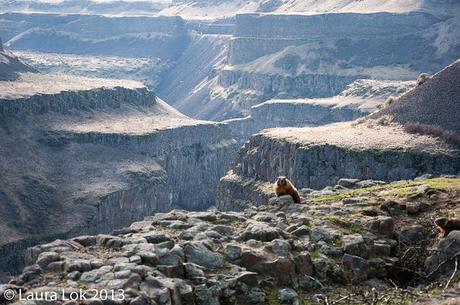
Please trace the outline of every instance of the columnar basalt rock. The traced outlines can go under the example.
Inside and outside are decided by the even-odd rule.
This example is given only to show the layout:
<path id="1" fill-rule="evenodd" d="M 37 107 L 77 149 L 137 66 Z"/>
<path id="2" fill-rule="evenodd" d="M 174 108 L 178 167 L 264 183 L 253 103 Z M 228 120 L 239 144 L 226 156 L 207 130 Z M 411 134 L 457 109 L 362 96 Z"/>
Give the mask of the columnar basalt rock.
<path id="1" fill-rule="evenodd" d="M 157 211 L 167 211 L 177 207 L 195 210 L 207 208 L 213 204 L 218 180 L 224 174 L 233 158 L 236 142 L 232 139 L 230 129 L 224 124 L 193 120 L 174 110 L 141 84 L 134 82 L 32 74 L 23 74 L 20 81 L 1 85 L 9 90 L 1 90 L 0 115 L 2 119 L 0 156 L 2 207 L 6 212 L 2 216 L 2 232 L 8 232 L 0 236 L 1 268 L 15 272 L 22 264 L 22 253 L 26 247 L 42 241 L 84 234 L 106 233 L 129 224 Z"/>
<path id="2" fill-rule="evenodd" d="M 240 200 L 243 194 L 257 193 L 258 200 L 252 197 L 259 204 L 264 204 L 265 198 L 270 195 L 258 186 L 273 182 L 278 175 L 285 175 L 299 188 L 313 188 L 317 189 L 336 184 L 340 178 L 369 179 L 388 181 L 400 179 L 411 179 L 429 172 L 437 174 L 458 174 L 460 170 L 460 153 L 458 145 L 458 121 L 454 115 L 459 104 L 455 103 L 458 93 L 458 87 L 454 81 L 458 79 L 460 62 L 456 61 L 436 74 L 431 79 L 400 96 L 397 101 L 362 119 L 346 123 L 339 123 L 310 128 L 275 128 L 266 130 L 251 137 L 241 150 L 231 172 L 220 181 L 217 203 L 218 207 L 225 210 L 235 208 L 235 200 Z M 410 132 L 409 125 L 417 121 L 419 113 L 423 123 L 430 127 L 425 131 Z M 439 101 L 432 94 L 438 90 L 441 97 Z M 237 203 L 240 207 L 248 204 L 248 200 Z M 442 131 L 434 134 L 429 130 Z M 418 103 L 414 97 L 420 97 Z"/>

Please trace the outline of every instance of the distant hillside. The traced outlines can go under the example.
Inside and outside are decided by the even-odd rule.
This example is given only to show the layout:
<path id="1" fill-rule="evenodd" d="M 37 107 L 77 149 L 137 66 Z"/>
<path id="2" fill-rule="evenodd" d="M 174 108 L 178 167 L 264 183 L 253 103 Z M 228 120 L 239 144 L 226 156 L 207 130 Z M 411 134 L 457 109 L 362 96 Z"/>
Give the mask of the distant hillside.
<path id="1" fill-rule="evenodd" d="M 10 52 L 4 50 L 1 38 L 0 39 L 0 81 L 7 81 L 14 80 L 18 78 L 18 73 L 23 72 L 37 72 L 29 66 L 24 64 L 20 61 Z"/>
<path id="2" fill-rule="evenodd" d="M 348 12 L 359 13 L 388 12 L 399 13 L 422 10 L 427 11 L 435 10 L 439 12 L 440 9 L 447 10 L 451 7 L 458 5 L 458 1 L 452 0 L 331 0 L 327 1 L 309 0 L 255 0 L 251 1 L 241 0 L 174 0 L 170 6 L 162 10 L 159 14 L 168 15 L 179 15 L 185 18 L 194 18 L 207 19 L 227 17 L 240 13 L 258 12 L 277 13 L 305 13 L 309 14 L 329 12 L 340 13 Z"/>
<path id="3" fill-rule="evenodd" d="M 460 110 L 460 60 L 458 60 L 442 70 L 413 89 L 402 96 L 387 107 L 371 116 L 371 118 L 379 118 L 388 115 L 392 117 L 393 121 L 404 124 L 413 124 L 415 123 L 427 125 L 436 125 L 448 130 L 460 133 L 460 120 L 459 116 Z"/>

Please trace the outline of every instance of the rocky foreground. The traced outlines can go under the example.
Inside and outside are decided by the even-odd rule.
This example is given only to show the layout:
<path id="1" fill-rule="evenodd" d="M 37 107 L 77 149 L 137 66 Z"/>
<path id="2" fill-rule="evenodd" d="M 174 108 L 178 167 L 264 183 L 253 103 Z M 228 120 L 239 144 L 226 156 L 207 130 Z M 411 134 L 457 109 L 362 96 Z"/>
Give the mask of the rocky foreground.
<path id="1" fill-rule="evenodd" d="M 456 260 L 460 252 L 460 231 L 454 231 L 441 241 L 432 219 L 442 216 L 455 216 L 460 207 L 460 178 L 455 176 L 432 178 L 426 175 L 413 180 L 388 183 L 371 180 L 341 179 L 336 186 L 317 191 L 305 189 L 301 191 L 305 199 L 301 204 L 294 204 L 290 197 L 270 198 L 268 205 L 239 212 L 221 212 L 214 210 L 202 212 L 174 211 L 156 214 L 109 235 L 81 236 L 68 240 L 61 240 L 27 249 L 26 260 L 28 265 L 21 274 L 0 288 L 16 290 L 16 303 L 39 304 L 43 301 L 17 300 L 19 290 L 23 299 L 29 294 L 63 290 L 66 297 L 81 290 L 106 289 L 115 291 L 114 300 L 106 300 L 102 294 L 84 303 L 99 304 L 372 304 L 416 304 L 426 302 L 456 304 L 460 299 Z M 65 303 L 58 300 L 51 303 Z"/>

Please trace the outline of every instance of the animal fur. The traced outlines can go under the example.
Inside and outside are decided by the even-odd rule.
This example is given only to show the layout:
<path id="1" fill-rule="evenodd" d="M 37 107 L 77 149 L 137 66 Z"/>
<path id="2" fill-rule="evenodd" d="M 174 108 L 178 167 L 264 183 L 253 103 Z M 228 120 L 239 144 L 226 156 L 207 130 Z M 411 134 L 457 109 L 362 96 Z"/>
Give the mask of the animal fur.
<path id="1" fill-rule="evenodd" d="M 451 231 L 456 230 L 460 230 L 460 219 L 451 219 L 443 218 L 439 218 L 435 220 L 435 224 L 439 227 L 440 231 L 440 236 L 441 238 L 445 238 Z"/>
<path id="2" fill-rule="evenodd" d="M 279 176 L 274 184 L 274 191 L 277 197 L 279 197 L 285 195 L 290 195 L 293 199 L 295 203 L 301 203 L 301 199 L 297 189 L 295 187 L 289 179 L 288 179 L 284 176 Z"/>

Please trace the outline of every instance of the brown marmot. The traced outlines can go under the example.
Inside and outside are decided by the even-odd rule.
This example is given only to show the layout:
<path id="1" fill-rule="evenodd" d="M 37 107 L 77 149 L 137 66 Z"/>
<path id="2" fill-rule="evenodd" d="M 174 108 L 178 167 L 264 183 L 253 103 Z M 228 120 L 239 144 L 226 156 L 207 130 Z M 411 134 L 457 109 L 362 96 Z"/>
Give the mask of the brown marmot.
<path id="1" fill-rule="evenodd" d="M 439 218 L 435 220 L 435 224 L 439 227 L 440 231 L 440 236 L 441 238 L 445 238 L 451 231 L 456 230 L 460 230 L 460 219 L 451 219 L 443 218 Z"/>
<path id="2" fill-rule="evenodd" d="M 284 176 L 279 176 L 274 184 L 274 191 L 277 197 L 279 197 L 285 195 L 291 195 L 295 203 L 301 203 L 301 199 L 299 195 L 298 191 L 289 179 L 288 179 Z"/>

